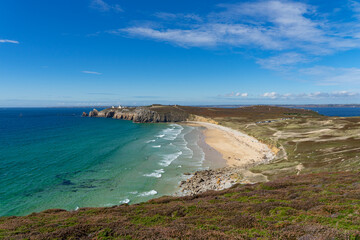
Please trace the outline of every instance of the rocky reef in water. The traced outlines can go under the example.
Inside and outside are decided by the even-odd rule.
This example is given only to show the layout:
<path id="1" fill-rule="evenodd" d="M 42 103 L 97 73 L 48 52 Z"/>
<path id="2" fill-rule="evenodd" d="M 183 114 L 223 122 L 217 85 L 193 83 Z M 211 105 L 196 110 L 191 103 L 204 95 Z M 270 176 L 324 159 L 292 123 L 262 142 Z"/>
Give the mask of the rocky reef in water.
<path id="1" fill-rule="evenodd" d="M 147 123 L 170 122 L 178 122 L 185 121 L 189 118 L 189 114 L 175 105 L 174 106 L 154 105 L 149 106 L 135 107 L 115 107 L 109 108 L 99 111 L 95 109 L 89 112 L 88 117 L 98 117 L 119 119 L 130 120 L 134 122 L 141 123 Z"/>

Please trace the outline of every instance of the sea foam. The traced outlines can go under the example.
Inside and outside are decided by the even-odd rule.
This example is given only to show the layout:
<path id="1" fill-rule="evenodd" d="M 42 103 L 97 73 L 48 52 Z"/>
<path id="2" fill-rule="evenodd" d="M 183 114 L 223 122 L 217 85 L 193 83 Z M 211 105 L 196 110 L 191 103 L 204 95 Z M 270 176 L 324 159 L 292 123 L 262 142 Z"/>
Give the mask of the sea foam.
<path id="1" fill-rule="evenodd" d="M 165 172 L 164 169 L 158 169 L 160 170 L 156 170 L 152 173 L 148 174 L 145 174 L 142 176 L 151 177 L 159 178 L 163 175 L 161 174 Z"/>
<path id="2" fill-rule="evenodd" d="M 125 199 L 118 202 L 121 204 L 126 204 L 130 202 L 130 200 L 129 199 Z"/>
<path id="3" fill-rule="evenodd" d="M 160 162 L 159 164 L 162 166 L 168 167 L 166 166 L 168 166 L 182 154 L 182 151 L 178 151 L 178 152 L 171 154 L 170 154 L 163 156 L 163 158 Z"/>
<path id="4" fill-rule="evenodd" d="M 169 140 L 175 140 L 177 136 L 181 133 L 184 128 L 181 126 L 177 124 L 171 124 L 170 127 L 163 130 L 162 133 L 164 135 L 164 139 Z"/>
<path id="5" fill-rule="evenodd" d="M 139 196 L 143 196 L 141 197 L 146 196 L 156 195 L 157 193 L 158 192 L 154 190 L 150 190 L 152 191 L 144 192 L 138 195 Z"/>

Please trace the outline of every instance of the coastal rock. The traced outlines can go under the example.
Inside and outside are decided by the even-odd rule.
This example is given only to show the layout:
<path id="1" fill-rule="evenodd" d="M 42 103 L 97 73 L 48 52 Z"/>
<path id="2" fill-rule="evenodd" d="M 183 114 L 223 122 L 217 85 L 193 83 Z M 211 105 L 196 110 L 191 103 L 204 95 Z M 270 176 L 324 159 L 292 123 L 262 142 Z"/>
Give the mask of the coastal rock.
<path id="1" fill-rule="evenodd" d="M 147 123 L 170 122 L 176 122 L 187 121 L 189 114 L 173 106 L 151 105 L 153 106 L 127 108 L 123 107 L 119 108 L 111 108 L 105 109 L 99 112 L 95 109 L 89 113 L 89 117 L 99 117 L 119 119 L 130 120 L 134 122 L 141 123 Z"/>
<path id="2" fill-rule="evenodd" d="M 250 184 L 256 182 L 267 182 L 267 178 L 261 174 L 257 174 L 253 173 L 248 170 L 243 168 L 233 167 L 224 167 L 226 168 L 204 170 L 195 172 L 194 175 L 185 181 L 180 181 L 180 191 L 176 195 L 182 196 L 189 195 L 193 195 L 205 192 L 210 190 L 214 190 L 216 191 L 226 189 L 236 184 Z"/>
<path id="3" fill-rule="evenodd" d="M 97 117 L 99 113 L 98 110 L 94 109 L 92 109 L 94 110 L 89 112 L 89 117 Z"/>
<path id="4" fill-rule="evenodd" d="M 89 115 L 85 112 L 83 112 L 82 115 L 82 117 L 87 117 Z"/>

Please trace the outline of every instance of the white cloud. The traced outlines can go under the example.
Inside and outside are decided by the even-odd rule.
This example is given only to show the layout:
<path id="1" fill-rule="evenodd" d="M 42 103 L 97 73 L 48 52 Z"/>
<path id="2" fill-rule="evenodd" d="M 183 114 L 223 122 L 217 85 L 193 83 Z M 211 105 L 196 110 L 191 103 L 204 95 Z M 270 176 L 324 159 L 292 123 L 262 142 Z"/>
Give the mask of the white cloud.
<path id="1" fill-rule="evenodd" d="M 305 99 L 319 99 L 324 98 L 328 99 L 333 98 L 350 98 L 359 97 L 360 95 L 359 93 L 347 91 L 337 91 L 335 92 L 329 92 L 331 93 L 325 92 L 304 93 L 292 94 L 289 93 L 285 94 L 281 94 L 274 92 L 268 92 L 261 95 L 261 97 L 269 98 L 274 99 L 294 99 L 298 100 Z"/>
<path id="2" fill-rule="evenodd" d="M 275 92 L 267 92 L 263 94 L 262 97 L 264 97 L 274 99 L 279 97 L 279 94 Z"/>
<path id="3" fill-rule="evenodd" d="M 233 92 L 231 93 L 223 95 L 226 97 L 248 97 L 248 93 Z"/>
<path id="4" fill-rule="evenodd" d="M 102 73 L 91 71 L 82 71 L 82 73 L 88 74 L 101 75 Z"/>
<path id="5" fill-rule="evenodd" d="M 285 93 L 285 94 L 274 92 L 266 92 L 262 94 L 256 95 L 252 95 L 252 99 L 251 97 L 250 100 L 256 100 L 263 101 L 264 99 L 273 100 L 290 101 L 294 100 L 298 101 L 307 100 L 311 101 L 325 99 L 356 99 L 360 98 L 360 93 L 358 92 L 347 91 L 341 90 L 343 91 L 327 92 L 323 92 L 301 93 Z M 218 97 L 223 97 L 231 99 L 247 98 L 249 96 L 248 93 L 233 92 L 223 95 L 218 95 Z"/>
<path id="6" fill-rule="evenodd" d="M 249 54 L 256 54 L 256 62 L 264 68 L 279 71 L 285 71 L 292 70 L 300 64 L 305 64 L 317 60 L 326 55 L 332 54 L 336 52 L 354 49 L 360 49 L 360 22 L 356 19 L 360 17 L 360 2 L 352 0 L 349 1 L 353 19 L 345 21 L 341 20 L 337 21 L 330 17 L 330 14 L 318 12 L 317 7 L 306 3 L 289 0 L 259 0 L 229 4 L 219 4 L 217 11 L 200 16 L 194 13 L 171 13 L 161 12 L 155 13 L 156 23 L 150 25 L 148 21 L 144 24 L 139 24 L 111 31 L 111 33 L 124 35 L 136 38 L 143 38 L 170 43 L 186 48 L 196 47 L 211 48 L 250 49 L 255 49 L 261 51 L 245 51 Z M 335 82 L 344 77 L 339 77 L 329 81 Z M 355 78 L 357 77 L 348 73 L 347 77 Z"/>
<path id="7" fill-rule="evenodd" d="M 196 31 L 190 30 L 176 30 L 178 29 L 173 30 L 171 29 L 162 31 L 153 29 L 149 27 L 129 27 L 131 28 L 119 29 L 117 33 L 125 32 L 132 36 L 151 38 L 153 39 L 165 41 L 177 44 L 177 45 L 185 47 L 206 46 L 215 46 L 217 42 L 216 38 L 211 34 L 209 32 L 200 30 Z"/>
<path id="8" fill-rule="evenodd" d="M 103 0 L 92 0 L 90 4 L 90 7 L 99 11 L 104 12 L 114 11 L 115 12 L 123 12 L 123 10 L 120 6 L 119 4 L 111 5 L 107 3 Z"/>
<path id="9" fill-rule="evenodd" d="M 336 29 L 336 31 L 331 31 L 331 22 L 323 20 L 318 20 L 318 14 L 313 6 L 303 3 L 291 1 L 273 0 L 269 1 L 262 1 L 239 3 L 237 4 L 219 5 L 222 11 L 210 14 L 203 18 L 193 14 L 183 14 L 161 13 L 154 14 L 158 17 L 169 20 L 173 19 L 176 26 L 177 17 L 198 19 L 204 21 L 200 23 L 178 24 L 181 27 L 169 27 L 157 28 L 145 26 L 134 26 L 118 30 L 127 33 L 135 37 L 144 37 L 162 41 L 171 42 L 183 47 L 199 47 L 218 46 L 239 47 L 259 48 L 267 50 L 287 51 L 296 49 L 311 54 L 321 55 L 331 53 L 338 50 L 343 50 L 360 47 L 360 41 L 353 36 L 341 37 L 341 31 L 345 31 L 345 29 Z"/>
<path id="10" fill-rule="evenodd" d="M 19 41 L 4 39 L 0 39 L 0 43 L 8 43 L 19 44 Z"/>

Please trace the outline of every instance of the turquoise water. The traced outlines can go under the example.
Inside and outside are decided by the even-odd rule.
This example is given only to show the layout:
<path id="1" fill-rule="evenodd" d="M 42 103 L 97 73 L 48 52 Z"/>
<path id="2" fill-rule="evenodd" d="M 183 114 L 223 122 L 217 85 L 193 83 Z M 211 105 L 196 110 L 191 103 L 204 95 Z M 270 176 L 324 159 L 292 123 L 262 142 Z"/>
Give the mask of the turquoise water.
<path id="1" fill-rule="evenodd" d="M 99 118 L 80 118 L 81 113 L 91 109 L 0 109 L 0 216 L 17 215 L 23 215 L 51 208 L 60 208 L 70 210 L 74 210 L 80 207 L 97 207 L 117 205 L 123 203 L 135 203 L 148 200 L 152 198 L 174 193 L 177 189 L 178 183 L 185 178 L 183 173 L 203 169 L 204 154 L 198 143 L 200 131 L 196 128 L 174 124 L 136 124 L 129 121 Z"/>

